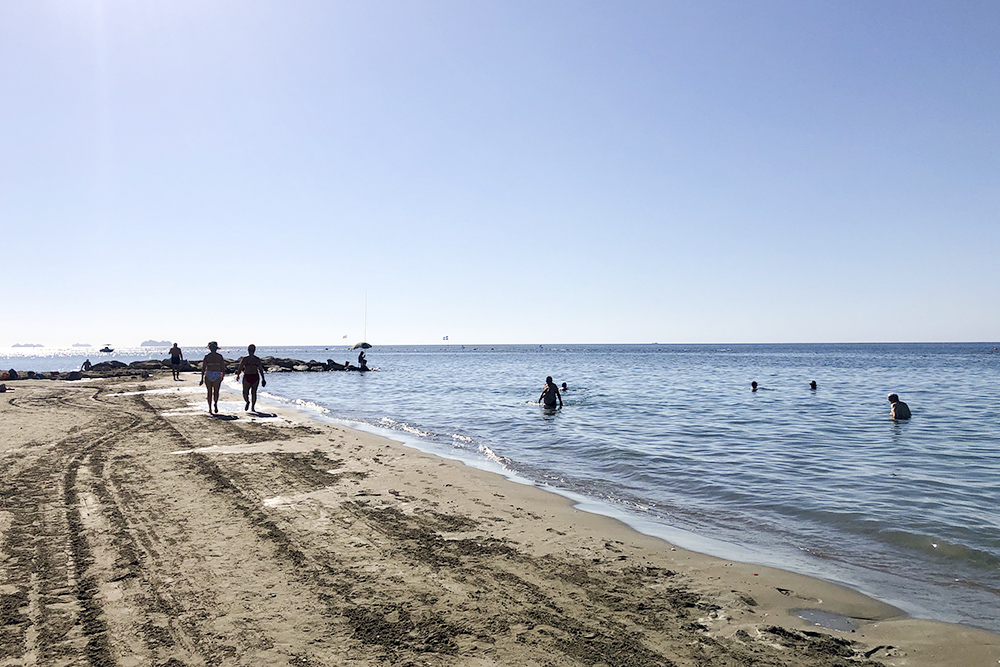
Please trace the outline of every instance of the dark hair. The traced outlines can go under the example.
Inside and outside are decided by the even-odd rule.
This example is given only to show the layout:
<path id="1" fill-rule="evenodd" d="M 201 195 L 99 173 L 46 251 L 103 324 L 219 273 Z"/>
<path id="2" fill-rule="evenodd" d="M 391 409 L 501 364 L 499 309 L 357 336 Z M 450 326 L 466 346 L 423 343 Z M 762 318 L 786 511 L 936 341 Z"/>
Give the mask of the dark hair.
<path id="1" fill-rule="evenodd" d="M 552 383 L 553 381 L 552 377 L 551 376 L 547 376 L 545 381 L 547 382 L 545 383 Z"/>

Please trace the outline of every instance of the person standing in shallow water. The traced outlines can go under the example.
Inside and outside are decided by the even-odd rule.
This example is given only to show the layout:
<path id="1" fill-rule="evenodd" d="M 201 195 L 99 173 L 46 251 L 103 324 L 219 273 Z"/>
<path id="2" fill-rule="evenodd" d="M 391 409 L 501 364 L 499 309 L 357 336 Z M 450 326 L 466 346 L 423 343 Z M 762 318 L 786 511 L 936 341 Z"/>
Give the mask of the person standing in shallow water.
<path id="1" fill-rule="evenodd" d="M 892 392 L 887 398 L 891 405 L 890 414 L 890 418 L 894 420 L 907 420 L 911 418 L 911 413 L 908 405 L 904 402 L 900 401 L 898 395 Z"/>
<path id="2" fill-rule="evenodd" d="M 210 414 L 214 404 L 214 412 L 218 414 L 218 405 L 219 393 L 226 369 L 225 360 L 218 352 L 218 343 L 213 341 L 208 343 L 209 352 L 203 359 L 200 385 L 205 384 L 207 388 L 207 397 Z"/>
<path id="3" fill-rule="evenodd" d="M 246 402 L 245 410 L 252 410 L 256 413 L 256 402 L 258 385 L 266 387 L 265 368 L 260 358 L 255 355 L 256 346 L 252 343 L 248 347 L 248 354 L 240 360 L 236 376 L 237 382 L 243 373 L 243 396 Z"/>
<path id="4" fill-rule="evenodd" d="M 537 402 L 544 403 L 544 407 L 554 408 L 558 402 L 559 408 L 563 405 L 560 393 L 558 388 L 554 382 L 551 376 L 547 376 L 545 386 Z"/>
<path id="5" fill-rule="evenodd" d="M 169 352 L 171 359 L 171 365 L 173 377 L 173 380 L 179 380 L 180 366 L 183 359 L 183 354 L 181 350 L 175 342 Z"/>

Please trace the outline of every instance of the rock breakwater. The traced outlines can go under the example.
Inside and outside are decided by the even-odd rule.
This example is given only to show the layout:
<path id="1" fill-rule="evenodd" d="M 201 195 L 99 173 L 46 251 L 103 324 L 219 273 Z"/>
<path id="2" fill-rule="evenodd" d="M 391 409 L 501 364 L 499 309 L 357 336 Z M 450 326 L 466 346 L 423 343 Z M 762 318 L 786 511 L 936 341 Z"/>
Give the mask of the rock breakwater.
<path id="1" fill-rule="evenodd" d="M 171 360 L 167 358 L 160 360 L 143 360 L 127 363 L 115 360 L 110 360 L 91 365 L 87 370 L 66 372 L 54 371 L 43 372 L 10 370 L 0 373 L 0 379 L 7 380 L 31 379 L 74 380 L 93 378 L 118 377 L 134 377 L 147 378 L 172 369 Z M 331 359 L 322 362 L 314 360 L 305 361 L 296 359 L 269 356 L 261 358 L 267 373 L 284 372 L 307 372 L 358 371 L 357 366 L 352 366 L 349 362 L 342 364 Z M 183 360 L 179 369 L 183 372 L 201 372 L 201 361 L 191 361 Z M 227 373 L 235 375 L 240 360 L 225 359 Z"/>

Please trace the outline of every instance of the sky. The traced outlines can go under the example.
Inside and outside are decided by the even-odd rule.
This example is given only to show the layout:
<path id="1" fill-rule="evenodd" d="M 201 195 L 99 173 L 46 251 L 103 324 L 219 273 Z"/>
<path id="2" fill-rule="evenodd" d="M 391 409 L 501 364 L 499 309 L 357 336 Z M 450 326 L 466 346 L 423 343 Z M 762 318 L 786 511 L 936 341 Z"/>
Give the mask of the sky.
<path id="1" fill-rule="evenodd" d="M 412 344 L 617 343 L 987 341 L 1000 339 L 1000 3 L 985 1 L 567 1 L 107 0 L 0 0 L 0 343 L 135 345 L 146 339 L 222 345 Z"/>

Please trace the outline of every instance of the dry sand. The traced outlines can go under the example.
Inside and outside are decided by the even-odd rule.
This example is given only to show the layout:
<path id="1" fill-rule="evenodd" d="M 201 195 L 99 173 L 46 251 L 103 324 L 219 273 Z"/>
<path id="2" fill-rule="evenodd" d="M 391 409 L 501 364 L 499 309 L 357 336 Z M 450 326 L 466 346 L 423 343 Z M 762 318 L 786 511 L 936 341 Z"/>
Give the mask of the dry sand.
<path id="1" fill-rule="evenodd" d="M 722 560 L 686 551 L 637 533 L 612 519 L 581 512 L 559 496 L 341 426 L 311 422 L 302 414 L 265 407 L 273 416 L 250 417 L 240 409 L 217 418 L 207 416 L 203 394 L 147 391 L 184 386 L 168 377 L 152 380 L 21 381 L 0 398 L 0 444 L 3 481 L 0 515 L 0 665 L 586 665 L 597 666 L 888 665 L 964 667 L 999 664 L 1000 636 L 964 627 L 907 618 L 897 610 L 842 587 L 783 571 Z M 792 612 L 805 608 L 853 620 L 856 631 L 822 629 Z"/>

